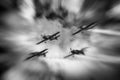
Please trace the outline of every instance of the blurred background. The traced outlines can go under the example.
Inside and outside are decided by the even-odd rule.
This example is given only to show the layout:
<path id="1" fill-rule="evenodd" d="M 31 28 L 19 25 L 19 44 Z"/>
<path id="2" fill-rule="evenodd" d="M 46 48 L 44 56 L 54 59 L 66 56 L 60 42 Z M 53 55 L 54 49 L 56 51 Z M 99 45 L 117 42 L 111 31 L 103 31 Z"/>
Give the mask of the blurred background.
<path id="1" fill-rule="evenodd" d="M 0 80 L 120 80 L 119 74 L 120 74 L 120 46 L 120 7 L 120 0 L 2 0 L 0 3 Z M 42 40 L 41 35 L 50 35 L 55 33 L 60 31 L 60 36 L 58 40 L 50 41 L 37 45 L 35 44 Z M 25 61 L 25 59 L 30 53 L 42 51 L 44 49 L 48 49 L 48 52 L 45 57 L 41 57 L 41 56 L 36 59 L 29 60 Z M 77 55 L 71 56 L 67 58 L 64 58 L 65 56 L 70 54 L 70 48 L 74 50 L 80 50 L 85 47 L 89 47 L 85 51 L 85 55 Z M 80 30 L 80 26 L 85 26 L 90 24 L 94 22 L 98 24 L 94 28 L 89 30 L 85 30 L 75 35 L 71 35 L 78 30 Z"/>

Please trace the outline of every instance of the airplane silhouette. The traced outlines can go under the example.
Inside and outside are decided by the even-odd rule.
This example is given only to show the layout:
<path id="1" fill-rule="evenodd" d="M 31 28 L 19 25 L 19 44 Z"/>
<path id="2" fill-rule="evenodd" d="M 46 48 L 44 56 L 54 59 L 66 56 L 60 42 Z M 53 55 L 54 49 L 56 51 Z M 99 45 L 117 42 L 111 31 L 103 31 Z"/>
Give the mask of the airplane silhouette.
<path id="1" fill-rule="evenodd" d="M 88 48 L 89 47 L 85 47 L 85 48 L 80 49 L 82 50 L 73 50 L 70 48 L 71 51 L 70 52 L 72 53 L 64 57 L 65 58 L 69 57 L 73 55 L 81 55 L 79 54 L 85 55 L 84 51 L 86 51 L 84 50 Z"/>
<path id="2" fill-rule="evenodd" d="M 39 52 L 34 52 L 29 54 L 31 55 L 24 60 L 28 60 L 34 57 L 37 57 L 42 56 L 46 57 L 46 53 L 48 53 L 47 50 L 49 49 L 45 49 Z"/>
<path id="3" fill-rule="evenodd" d="M 79 30 L 76 32 L 71 35 L 75 35 L 79 33 L 80 32 L 88 30 L 93 28 L 97 25 L 96 22 L 92 22 L 94 23 L 91 23 L 85 26 L 80 26 L 80 30 Z"/>
<path id="4" fill-rule="evenodd" d="M 52 41 L 53 40 L 57 40 L 59 36 L 60 37 L 61 36 L 57 34 L 61 33 L 59 32 L 54 33 L 56 34 L 50 35 L 45 35 L 41 37 L 44 39 L 36 44 L 39 44 L 49 40 Z"/>

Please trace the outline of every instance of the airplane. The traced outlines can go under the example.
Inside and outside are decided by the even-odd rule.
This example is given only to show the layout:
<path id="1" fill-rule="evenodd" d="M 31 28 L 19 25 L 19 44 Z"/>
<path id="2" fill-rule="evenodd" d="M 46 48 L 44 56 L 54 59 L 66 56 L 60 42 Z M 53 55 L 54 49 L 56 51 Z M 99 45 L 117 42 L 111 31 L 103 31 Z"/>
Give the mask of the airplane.
<path id="1" fill-rule="evenodd" d="M 96 22 L 92 22 L 94 23 L 91 23 L 85 26 L 80 26 L 80 30 L 79 30 L 76 32 L 71 35 L 75 35 L 79 33 L 80 32 L 94 28 L 96 26 Z"/>
<path id="2" fill-rule="evenodd" d="M 31 55 L 24 60 L 28 60 L 34 57 L 37 57 L 42 56 L 46 57 L 46 53 L 48 53 L 47 50 L 49 49 L 45 49 L 39 52 L 34 52 L 29 54 Z"/>
<path id="3" fill-rule="evenodd" d="M 57 34 L 61 33 L 59 32 L 54 33 L 56 34 L 50 35 L 45 35 L 41 37 L 44 39 L 36 44 L 39 44 L 49 40 L 52 41 L 53 40 L 57 40 L 59 36 L 60 37 L 61 36 Z"/>
<path id="4" fill-rule="evenodd" d="M 81 55 L 79 54 L 85 55 L 84 51 L 86 51 L 84 50 L 88 48 L 89 47 L 85 47 L 85 48 L 80 49 L 82 50 L 72 50 L 70 47 L 71 52 L 70 50 L 71 54 L 64 57 L 65 58 L 69 57 L 76 54 L 77 55 Z"/>

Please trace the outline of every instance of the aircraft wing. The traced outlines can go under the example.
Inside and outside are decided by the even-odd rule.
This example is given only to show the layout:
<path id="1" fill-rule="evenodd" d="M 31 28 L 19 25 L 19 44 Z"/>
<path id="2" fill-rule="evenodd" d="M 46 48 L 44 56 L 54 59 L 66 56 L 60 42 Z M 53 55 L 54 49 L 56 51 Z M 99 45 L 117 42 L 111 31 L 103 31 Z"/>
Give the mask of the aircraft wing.
<path id="1" fill-rule="evenodd" d="M 85 27 L 84 29 L 87 30 L 94 28 L 97 24 L 94 22 L 90 24 Z"/>
<path id="2" fill-rule="evenodd" d="M 60 35 L 53 37 L 49 40 L 53 40 L 58 39 L 59 36 L 60 38 Z"/>
<path id="3" fill-rule="evenodd" d="M 32 55 L 28 57 L 24 60 L 28 60 L 36 56 L 34 55 Z"/>
<path id="4" fill-rule="evenodd" d="M 39 42 L 35 44 L 37 44 L 37 45 L 42 43 L 48 40 L 46 39 L 43 40 Z"/>
<path id="5" fill-rule="evenodd" d="M 84 30 L 81 29 L 76 32 L 71 35 L 75 35 L 80 32 Z"/>
<path id="6" fill-rule="evenodd" d="M 38 54 L 34 54 L 30 56 L 25 59 L 26 60 L 28 60 L 36 56 L 38 56 Z M 42 55 L 47 53 L 49 52 L 44 52 L 43 54 L 39 54 Z"/>
<path id="7" fill-rule="evenodd" d="M 65 58 L 72 56 L 74 54 L 71 54 L 64 57 Z"/>
<path id="8" fill-rule="evenodd" d="M 42 53 L 48 50 L 49 49 L 45 49 L 40 52 L 38 53 Z"/>
<path id="9" fill-rule="evenodd" d="M 60 33 L 61 32 L 57 32 L 54 34 L 50 36 L 53 37 Z"/>
<path id="10" fill-rule="evenodd" d="M 44 55 L 49 52 L 45 52 L 40 55 Z"/>
<path id="11" fill-rule="evenodd" d="M 71 35 L 74 35 L 82 31 L 87 30 L 94 28 L 97 24 L 95 22 L 93 23 L 92 23 L 88 25 L 83 28 L 82 29 L 82 25 L 80 28 L 81 29 L 76 32 Z"/>
<path id="12" fill-rule="evenodd" d="M 56 38 L 60 37 L 60 35 L 54 37 L 56 37 Z"/>

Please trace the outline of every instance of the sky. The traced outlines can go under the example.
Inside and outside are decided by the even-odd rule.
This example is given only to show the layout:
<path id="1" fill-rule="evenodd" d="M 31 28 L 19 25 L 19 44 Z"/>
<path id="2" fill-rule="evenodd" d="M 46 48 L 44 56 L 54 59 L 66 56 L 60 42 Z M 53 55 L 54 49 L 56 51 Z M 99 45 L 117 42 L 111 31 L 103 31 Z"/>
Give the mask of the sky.
<path id="1" fill-rule="evenodd" d="M 62 6 L 69 12 L 68 15 L 63 21 L 68 22 L 68 24 L 76 22 L 75 24 L 80 23 L 77 25 L 72 24 L 70 28 L 69 26 L 65 28 L 61 22 L 59 22 L 59 19 L 52 20 L 48 20 L 45 16 L 46 13 L 43 14 L 42 17 L 35 19 L 34 17 L 36 12 L 35 7 L 36 7 L 32 1 L 33 0 L 25 0 L 21 6 L 19 6 L 20 10 L 18 11 L 12 11 L 8 12 L 1 16 L 1 20 L 0 37 L 1 37 L 0 42 L 0 50 L 5 49 L 5 51 L 0 51 L 0 63 L 8 66 L 9 68 L 4 72 L 3 76 L 1 76 L 3 80 L 59 80 L 119 80 L 120 65 L 119 52 L 120 37 L 119 26 L 119 17 L 117 18 L 113 15 L 118 14 L 120 13 L 116 11 L 119 9 L 119 3 L 114 3 L 114 4 L 110 10 L 108 10 L 104 7 L 108 4 L 107 0 L 103 1 L 96 1 L 92 0 L 95 2 L 90 4 L 90 2 L 86 0 L 63 0 L 63 2 Z M 96 20 L 99 21 L 97 27 L 96 25 L 93 29 L 86 31 L 84 31 L 73 36 L 72 33 L 78 30 L 81 23 L 84 26 Z M 46 43 L 42 43 L 38 45 L 35 44 L 43 39 L 40 35 L 48 35 L 56 33 L 56 32 L 60 31 L 60 36 L 58 40 L 50 41 L 46 41 Z M 48 53 L 47 53 L 45 58 L 41 56 L 27 61 L 23 61 L 30 53 L 42 51 L 44 49 L 48 49 Z M 71 54 L 70 49 L 80 50 L 85 47 L 89 47 L 85 50 L 85 55 L 77 55 L 71 56 L 67 58 L 63 58 L 67 55 Z M 86 4 L 85 8 L 81 7 L 85 4 L 86 2 Z M 111 14 L 108 13 L 111 12 Z"/>

